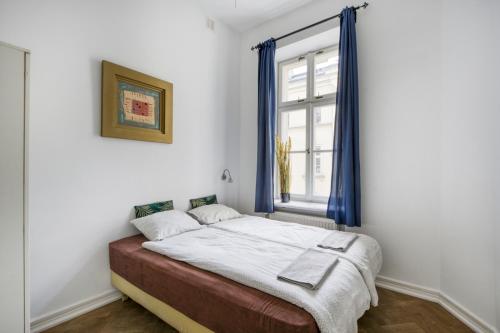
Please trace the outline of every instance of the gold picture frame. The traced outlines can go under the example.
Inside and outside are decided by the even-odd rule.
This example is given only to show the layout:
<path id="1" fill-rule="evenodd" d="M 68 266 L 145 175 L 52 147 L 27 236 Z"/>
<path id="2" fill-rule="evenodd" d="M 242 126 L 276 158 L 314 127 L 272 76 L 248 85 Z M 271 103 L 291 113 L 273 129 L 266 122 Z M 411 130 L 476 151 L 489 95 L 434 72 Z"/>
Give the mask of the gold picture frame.
<path id="1" fill-rule="evenodd" d="M 173 139 L 173 84 L 107 61 L 102 61 L 102 105 L 101 136 L 108 137 L 155 142 L 171 144 Z"/>

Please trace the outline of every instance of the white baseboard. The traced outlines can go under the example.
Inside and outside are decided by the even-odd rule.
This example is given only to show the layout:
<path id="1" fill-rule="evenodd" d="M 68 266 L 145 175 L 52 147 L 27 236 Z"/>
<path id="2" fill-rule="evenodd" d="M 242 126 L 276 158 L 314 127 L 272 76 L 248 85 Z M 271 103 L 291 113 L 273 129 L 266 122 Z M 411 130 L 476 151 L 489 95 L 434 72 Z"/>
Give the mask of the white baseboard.
<path id="1" fill-rule="evenodd" d="M 440 293 L 438 290 L 433 289 L 420 286 L 413 284 L 390 278 L 382 276 L 378 276 L 376 279 L 376 285 L 379 287 L 419 298 L 434 302 L 439 303 Z"/>
<path id="2" fill-rule="evenodd" d="M 110 303 L 120 299 L 122 294 L 116 290 L 109 290 L 109 291 L 76 303 L 56 311 L 41 316 L 33 319 L 30 326 L 32 333 L 36 333 L 41 332 L 55 326 L 96 309 Z"/>
<path id="3" fill-rule="evenodd" d="M 405 282 L 390 278 L 379 276 L 376 280 L 376 285 L 379 287 L 419 298 L 431 301 L 439 304 L 454 316 L 476 332 L 487 333 L 499 333 L 496 329 L 485 322 L 456 301 L 443 293 L 437 290 Z"/>

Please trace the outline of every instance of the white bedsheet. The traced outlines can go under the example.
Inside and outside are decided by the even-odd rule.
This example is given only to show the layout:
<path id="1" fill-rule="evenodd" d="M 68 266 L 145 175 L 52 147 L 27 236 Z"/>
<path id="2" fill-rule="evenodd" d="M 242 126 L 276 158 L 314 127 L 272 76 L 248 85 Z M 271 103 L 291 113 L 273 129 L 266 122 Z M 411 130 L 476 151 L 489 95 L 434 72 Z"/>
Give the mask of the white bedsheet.
<path id="1" fill-rule="evenodd" d="M 163 240 L 143 243 L 143 247 L 177 260 L 183 261 L 205 270 L 213 272 L 280 298 L 302 307 L 312 315 L 323 333 L 352 333 L 357 332 L 357 321 L 370 306 L 370 295 L 365 283 L 355 266 L 347 260 L 340 258 L 338 263 L 335 267 L 316 290 L 311 290 L 276 279 L 278 274 L 303 252 L 301 248 L 245 235 L 208 227 L 167 238 Z"/>
<path id="2" fill-rule="evenodd" d="M 254 216 L 244 216 L 244 217 L 221 222 L 211 225 L 210 228 L 216 228 L 241 234 L 249 235 L 263 239 L 306 249 L 315 247 L 331 232 L 339 232 L 317 227 L 298 224 L 294 223 L 277 221 Z M 375 285 L 375 278 L 380 271 L 382 264 L 382 255 L 380 246 L 376 240 L 371 237 L 361 234 L 349 247 L 345 252 L 328 250 L 326 251 L 331 251 L 339 256 L 352 262 L 360 272 L 370 292 L 371 298 L 371 303 L 374 307 L 378 305 L 378 296 Z"/>

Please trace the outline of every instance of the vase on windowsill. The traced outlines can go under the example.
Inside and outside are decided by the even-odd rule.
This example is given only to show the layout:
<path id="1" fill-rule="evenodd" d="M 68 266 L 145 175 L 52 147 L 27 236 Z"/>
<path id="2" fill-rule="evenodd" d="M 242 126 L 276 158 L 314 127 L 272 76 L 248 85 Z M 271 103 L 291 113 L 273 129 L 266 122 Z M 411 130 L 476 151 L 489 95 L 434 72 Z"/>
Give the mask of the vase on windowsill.
<path id="1" fill-rule="evenodd" d="M 288 203 L 290 200 L 290 193 L 281 193 L 281 202 L 284 203 Z"/>
<path id="2" fill-rule="evenodd" d="M 290 164 L 290 160 L 291 140 L 289 136 L 286 142 L 282 142 L 280 137 L 276 137 L 276 157 L 278 165 L 279 177 L 279 181 L 281 193 L 281 202 L 286 203 L 290 201 L 290 170 L 291 172 Z"/>

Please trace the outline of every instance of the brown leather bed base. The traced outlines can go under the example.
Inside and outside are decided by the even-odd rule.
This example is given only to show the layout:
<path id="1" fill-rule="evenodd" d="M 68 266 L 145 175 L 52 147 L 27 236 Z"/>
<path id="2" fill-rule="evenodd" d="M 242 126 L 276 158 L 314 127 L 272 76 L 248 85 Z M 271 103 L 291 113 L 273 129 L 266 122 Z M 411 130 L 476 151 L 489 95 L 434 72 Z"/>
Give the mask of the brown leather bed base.
<path id="1" fill-rule="evenodd" d="M 240 332 L 255 333 L 264 332 L 287 333 L 319 333 L 318 328 L 312 316 L 303 309 L 283 300 L 255 289 L 243 285 L 221 276 L 169 258 L 145 249 L 141 245 L 146 239 L 141 234 L 109 243 L 110 262 L 111 269 L 118 278 L 113 279 L 122 281 L 121 285 L 128 285 L 135 286 L 149 296 L 162 302 L 202 326 L 216 332 L 236 333 Z M 165 320 L 165 316 L 158 316 Z"/>

